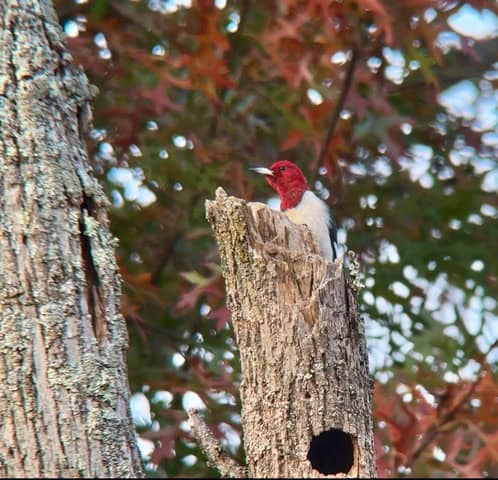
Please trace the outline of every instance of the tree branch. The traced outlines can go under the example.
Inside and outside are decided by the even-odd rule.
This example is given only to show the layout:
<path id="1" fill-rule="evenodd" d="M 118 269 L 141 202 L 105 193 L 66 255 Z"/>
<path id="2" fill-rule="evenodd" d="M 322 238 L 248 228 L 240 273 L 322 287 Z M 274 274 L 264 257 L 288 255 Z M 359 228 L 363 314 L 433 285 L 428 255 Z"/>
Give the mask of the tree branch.
<path id="1" fill-rule="evenodd" d="M 323 144 L 320 154 L 316 163 L 312 167 L 312 172 L 316 172 L 319 165 L 322 165 L 327 155 L 332 139 L 334 135 L 340 114 L 344 107 L 345 101 L 351 89 L 353 82 L 354 72 L 358 57 L 358 48 L 354 44 L 351 49 L 352 54 L 343 84 L 342 90 L 336 104 Z"/>
<path id="2" fill-rule="evenodd" d="M 456 414 L 470 398 L 473 394 L 476 388 L 482 379 L 482 375 L 480 375 L 478 379 L 472 384 L 467 393 L 464 394 L 461 399 L 426 431 L 420 443 L 410 457 L 409 464 L 413 464 L 420 456 L 423 452 L 434 440 L 441 431 L 441 428 L 445 426 L 448 422 L 452 420 Z"/>
<path id="3" fill-rule="evenodd" d="M 169 260 L 172 256 L 174 252 L 174 246 L 177 241 L 181 238 L 181 234 L 174 234 L 169 240 L 164 247 L 163 250 L 160 254 L 158 259 L 156 265 L 152 271 L 151 280 L 152 285 L 158 285 L 163 270 Z"/>
<path id="4" fill-rule="evenodd" d="M 237 464 L 237 462 L 225 453 L 219 443 L 214 437 L 204 420 L 196 409 L 187 409 L 188 423 L 194 436 L 197 440 L 202 449 L 206 455 L 209 464 L 219 470 L 222 476 L 232 478 L 247 478 L 247 469 Z"/>

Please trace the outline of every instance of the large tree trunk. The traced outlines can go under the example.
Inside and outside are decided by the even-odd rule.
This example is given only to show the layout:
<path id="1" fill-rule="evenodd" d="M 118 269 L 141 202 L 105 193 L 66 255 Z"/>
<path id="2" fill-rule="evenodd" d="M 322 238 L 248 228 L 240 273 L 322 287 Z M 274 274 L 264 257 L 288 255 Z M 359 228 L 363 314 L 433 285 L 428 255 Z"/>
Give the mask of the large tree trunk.
<path id="1" fill-rule="evenodd" d="M 120 310 L 120 280 L 114 254 L 115 241 L 109 231 L 104 192 L 91 174 L 84 142 L 89 114 L 90 88 L 84 73 L 71 65 L 71 58 L 61 41 L 62 35 L 51 0 L 1 0 L 0 5 L 0 423 L 0 477 L 134 477 L 144 475 L 129 412 L 129 390 L 125 358 L 127 331 Z"/>
<path id="2" fill-rule="evenodd" d="M 233 327 L 240 353 L 242 376 L 241 394 L 243 434 L 249 477 L 318 477 L 337 474 L 348 477 L 373 477 L 376 473 L 373 439 L 371 387 L 363 325 L 357 311 L 356 291 L 353 278 L 346 279 L 341 260 L 331 263 L 316 254 L 317 248 L 306 228 L 291 223 L 283 214 L 272 211 L 264 205 L 229 197 L 219 188 L 215 201 L 207 202 L 207 217 L 213 227 L 220 248 L 229 306 L 231 310 Z"/>

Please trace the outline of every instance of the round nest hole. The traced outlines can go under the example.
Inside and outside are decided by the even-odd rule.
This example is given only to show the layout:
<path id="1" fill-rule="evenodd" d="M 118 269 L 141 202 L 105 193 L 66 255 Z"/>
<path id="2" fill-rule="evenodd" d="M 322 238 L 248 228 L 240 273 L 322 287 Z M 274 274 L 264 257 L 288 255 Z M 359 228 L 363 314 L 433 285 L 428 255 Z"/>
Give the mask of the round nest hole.
<path id="1" fill-rule="evenodd" d="M 352 437 L 350 434 L 338 429 L 331 429 L 320 433 L 318 436 L 313 436 L 310 445 L 307 457 L 311 464 L 312 468 L 324 475 L 342 473 L 348 473 L 353 465 L 354 449 Z"/>

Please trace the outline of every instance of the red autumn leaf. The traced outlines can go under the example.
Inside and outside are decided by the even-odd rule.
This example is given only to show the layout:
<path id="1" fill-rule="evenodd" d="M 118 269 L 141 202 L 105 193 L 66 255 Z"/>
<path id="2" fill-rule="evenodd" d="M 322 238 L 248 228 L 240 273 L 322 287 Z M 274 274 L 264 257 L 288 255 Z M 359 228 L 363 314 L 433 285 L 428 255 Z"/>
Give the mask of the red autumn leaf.
<path id="1" fill-rule="evenodd" d="M 164 428 L 164 436 L 161 436 L 161 444 L 157 445 L 151 456 L 151 462 L 155 464 L 159 464 L 162 459 L 166 458 L 170 460 L 174 459 L 176 455 L 175 450 L 175 442 L 178 436 L 178 428 L 174 427 Z"/>
<path id="2" fill-rule="evenodd" d="M 446 454 L 446 458 L 449 463 L 453 463 L 460 452 L 464 444 L 464 431 L 454 432 L 445 448 Z"/>
<path id="3" fill-rule="evenodd" d="M 224 306 L 217 309 L 212 310 L 208 313 L 206 317 L 210 319 L 216 320 L 216 328 L 217 332 L 221 331 L 230 317 L 230 312 L 226 306 Z"/>
<path id="4" fill-rule="evenodd" d="M 263 42 L 267 44 L 277 44 L 283 40 L 288 41 L 289 39 L 293 39 L 299 41 L 301 40 L 301 35 L 300 30 L 303 23 L 307 18 L 302 16 L 297 16 L 293 18 L 277 18 L 274 25 L 269 29 L 267 31 L 262 38 Z"/>
<path id="5" fill-rule="evenodd" d="M 181 295 L 175 306 L 178 311 L 183 311 L 194 308 L 202 295 L 211 295 L 218 299 L 222 294 L 218 286 L 213 284 L 199 286 L 198 285 L 187 291 L 181 294 Z"/>
<path id="6" fill-rule="evenodd" d="M 390 477 L 391 469 L 388 463 L 387 457 L 384 451 L 384 446 L 377 432 L 374 435 L 374 444 L 376 455 L 376 459 L 377 473 L 380 478 L 385 478 Z"/>
<path id="7" fill-rule="evenodd" d="M 195 287 L 183 293 L 180 297 L 175 306 L 178 311 L 180 311 L 194 308 L 196 305 L 200 297 L 204 292 L 204 287 L 195 286 Z"/>
<path id="8" fill-rule="evenodd" d="M 199 3 L 200 9 L 200 19 L 199 17 L 200 32 L 197 36 L 199 43 L 204 46 L 209 46 L 215 49 L 222 53 L 229 49 L 229 43 L 225 35 L 221 33 L 218 28 L 219 18 L 219 10 L 213 7 L 212 2 L 205 2 L 204 0 Z"/>
<path id="9" fill-rule="evenodd" d="M 152 110 L 157 114 L 160 114 L 169 111 L 181 112 L 184 111 L 184 107 L 178 104 L 173 102 L 169 97 L 167 93 L 168 89 L 164 83 L 159 83 L 156 87 L 149 89 L 135 90 L 135 96 L 141 97 L 142 99 L 146 99 L 151 101 Z"/>
<path id="10" fill-rule="evenodd" d="M 292 148 L 298 144 L 304 138 L 304 134 L 302 130 L 296 129 L 291 129 L 286 139 L 282 142 L 280 146 L 280 150 L 284 151 Z"/>

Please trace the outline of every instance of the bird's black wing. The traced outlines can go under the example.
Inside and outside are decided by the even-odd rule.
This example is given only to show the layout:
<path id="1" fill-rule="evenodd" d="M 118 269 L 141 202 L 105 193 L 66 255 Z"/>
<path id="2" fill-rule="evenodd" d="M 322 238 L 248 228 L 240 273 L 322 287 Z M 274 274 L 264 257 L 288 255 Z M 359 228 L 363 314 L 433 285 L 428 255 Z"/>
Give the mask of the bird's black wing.
<path id="1" fill-rule="evenodd" d="M 330 218 L 329 233 L 333 254 L 333 258 L 334 262 L 337 257 L 337 225 L 335 219 L 331 213 Z"/>

